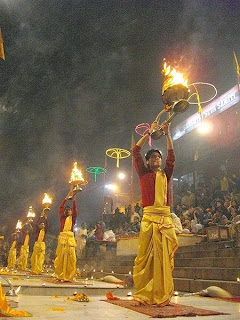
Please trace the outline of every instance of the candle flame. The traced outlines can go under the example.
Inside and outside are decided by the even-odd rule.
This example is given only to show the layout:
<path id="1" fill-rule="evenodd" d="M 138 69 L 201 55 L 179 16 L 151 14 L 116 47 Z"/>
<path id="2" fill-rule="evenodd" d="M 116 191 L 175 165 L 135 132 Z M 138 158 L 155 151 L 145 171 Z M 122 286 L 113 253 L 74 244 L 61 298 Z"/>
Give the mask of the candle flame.
<path id="1" fill-rule="evenodd" d="M 22 223 L 19 219 L 16 225 L 16 229 L 20 229 L 18 230 L 22 229 Z"/>
<path id="2" fill-rule="evenodd" d="M 30 206 L 29 209 L 27 216 L 27 218 L 34 218 L 35 217 L 35 213 L 33 211 L 32 206 Z"/>
<path id="3" fill-rule="evenodd" d="M 42 201 L 42 204 L 50 204 L 48 205 L 52 204 L 52 200 L 47 193 L 44 193 L 44 197 Z"/>
<path id="4" fill-rule="evenodd" d="M 81 172 L 78 168 L 77 166 L 77 162 L 74 162 L 72 171 L 69 183 L 78 182 L 84 182 L 84 179 Z"/>
<path id="5" fill-rule="evenodd" d="M 175 85 L 181 84 L 187 87 L 188 83 L 187 79 L 185 79 L 183 74 L 177 71 L 169 65 L 168 66 L 166 61 L 164 61 L 164 63 L 162 73 L 164 77 L 162 90 L 162 94 L 166 89 Z"/>

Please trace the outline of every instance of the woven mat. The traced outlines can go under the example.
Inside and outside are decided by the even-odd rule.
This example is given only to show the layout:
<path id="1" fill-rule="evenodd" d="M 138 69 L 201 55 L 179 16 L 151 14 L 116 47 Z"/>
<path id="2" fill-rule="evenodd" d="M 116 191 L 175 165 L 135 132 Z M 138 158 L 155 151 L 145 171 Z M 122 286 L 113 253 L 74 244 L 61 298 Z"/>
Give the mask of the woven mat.
<path id="1" fill-rule="evenodd" d="M 226 315 L 226 313 L 224 313 L 208 310 L 198 308 L 190 306 L 183 305 L 172 303 L 170 305 L 163 307 L 142 306 L 134 306 L 134 301 L 132 300 L 103 300 L 103 301 L 122 307 L 138 312 L 144 314 L 151 316 L 153 318 L 172 318 L 180 316 L 187 316 L 185 317 L 194 316 L 199 316 L 222 315 Z"/>

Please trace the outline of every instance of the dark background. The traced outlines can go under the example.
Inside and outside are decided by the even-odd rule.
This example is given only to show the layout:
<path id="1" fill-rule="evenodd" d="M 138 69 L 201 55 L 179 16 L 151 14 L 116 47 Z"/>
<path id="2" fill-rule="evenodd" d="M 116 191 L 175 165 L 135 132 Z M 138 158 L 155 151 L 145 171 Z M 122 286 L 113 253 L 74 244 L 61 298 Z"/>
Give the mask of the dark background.
<path id="1" fill-rule="evenodd" d="M 162 84 L 161 67 L 163 58 L 189 75 L 189 82 L 204 81 L 213 83 L 217 87 L 219 95 L 227 91 L 236 84 L 236 72 L 233 61 L 233 49 L 240 58 L 240 48 L 239 33 L 240 29 L 239 0 L 160 1 L 142 0 L 135 1 L 87 0 L 0 0 L 0 25 L 3 35 L 6 60 L 0 62 L 0 224 L 10 229 L 14 228 L 17 220 L 25 217 L 30 204 L 39 215 L 44 192 L 49 192 L 54 199 L 50 216 L 52 232 L 58 231 L 57 211 L 60 202 L 69 190 L 68 182 L 73 161 L 77 161 L 82 171 L 91 166 L 104 166 L 106 149 L 116 147 L 130 150 L 132 134 L 136 125 L 145 122 L 151 123 L 162 108 L 161 93 Z M 85 176 L 89 184 L 78 197 L 79 221 L 96 222 L 101 214 L 104 178 L 102 174 L 95 184 L 92 176 Z M 112 177 L 116 173 L 115 160 L 108 159 L 108 172 L 105 177 L 106 181 L 111 181 Z M 120 161 L 121 169 L 131 170 L 131 158 Z M 191 107 L 184 115 L 184 118 L 197 110 Z M 183 116 L 178 116 L 171 125 L 181 120 Z"/>

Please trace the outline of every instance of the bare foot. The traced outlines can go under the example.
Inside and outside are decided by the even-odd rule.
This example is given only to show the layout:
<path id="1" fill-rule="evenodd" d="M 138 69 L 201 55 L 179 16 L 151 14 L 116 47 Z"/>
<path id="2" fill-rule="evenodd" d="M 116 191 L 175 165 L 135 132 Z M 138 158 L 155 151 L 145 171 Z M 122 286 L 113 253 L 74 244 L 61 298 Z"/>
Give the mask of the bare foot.
<path id="1" fill-rule="evenodd" d="M 166 302 L 162 304 L 154 304 L 150 306 L 159 308 L 164 307 L 170 305 L 170 303 L 168 302 Z"/>
<path id="2" fill-rule="evenodd" d="M 144 302 L 141 302 L 137 300 L 133 300 L 131 304 L 131 305 L 137 307 L 144 306 L 148 305 Z"/>

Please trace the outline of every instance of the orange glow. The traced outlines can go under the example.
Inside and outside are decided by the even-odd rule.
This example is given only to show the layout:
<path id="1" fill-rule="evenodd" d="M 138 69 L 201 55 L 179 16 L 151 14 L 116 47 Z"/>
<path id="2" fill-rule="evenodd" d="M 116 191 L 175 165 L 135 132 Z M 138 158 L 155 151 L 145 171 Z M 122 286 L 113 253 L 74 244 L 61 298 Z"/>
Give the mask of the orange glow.
<path id="1" fill-rule="evenodd" d="M 76 183 L 83 183 L 84 181 L 84 179 L 81 172 L 77 167 L 77 162 L 74 162 L 72 171 L 69 183 L 72 184 L 73 182 Z"/>
<path id="2" fill-rule="evenodd" d="M 176 85 L 181 84 L 185 86 L 186 87 L 188 86 L 188 82 L 185 78 L 183 74 L 177 71 L 169 65 L 168 66 L 166 61 L 164 61 L 164 63 L 162 73 L 164 77 L 162 91 L 163 92 L 168 88 L 173 86 Z"/>
<path id="3" fill-rule="evenodd" d="M 52 204 L 52 200 L 47 193 L 44 193 L 44 197 L 42 201 L 43 206 L 44 205 L 48 205 Z"/>
<path id="4" fill-rule="evenodd" d="M 22 223 L 19 219 L 16 225 L 16 229 L 20 230 L 21 228 L 22 230 Z"/>

